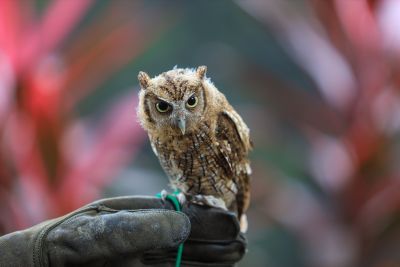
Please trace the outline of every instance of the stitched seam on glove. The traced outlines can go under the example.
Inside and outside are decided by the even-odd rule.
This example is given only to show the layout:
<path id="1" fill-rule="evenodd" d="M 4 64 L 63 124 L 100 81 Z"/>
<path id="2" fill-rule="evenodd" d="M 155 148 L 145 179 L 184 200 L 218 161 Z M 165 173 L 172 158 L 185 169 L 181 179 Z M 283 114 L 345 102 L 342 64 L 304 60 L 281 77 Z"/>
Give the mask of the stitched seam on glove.
<path id="1" fill-rule="evenodd" d="M 59 220 L 44 227 L 37 236 L 34 241 L 33 254 L 33 260 L 34 266 L 36 266 L 40 267 L 44 266 L 44 262 L 43 257 L 44 259 L 43 250 L 43 242 L 50 231 L 62 223 L 67 221 L 73 218 L 82 213 L 92 210 L 95 210 L 99 207 L 95 206 L 87 206 L 74 212 L 67 215 L 63 218 Z"/>

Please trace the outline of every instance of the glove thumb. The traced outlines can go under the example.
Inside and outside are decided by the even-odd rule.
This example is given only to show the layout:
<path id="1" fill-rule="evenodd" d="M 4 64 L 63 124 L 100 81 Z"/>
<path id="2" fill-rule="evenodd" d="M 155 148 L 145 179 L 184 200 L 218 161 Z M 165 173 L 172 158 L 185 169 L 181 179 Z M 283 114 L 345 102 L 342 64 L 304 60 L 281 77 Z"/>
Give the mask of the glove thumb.
<path id="1" fill-rule="evenodd" d="M 129 211 L 125 210 L 112 213 L 104 213 L 94 217 L 88 216 L 82 216 L 65 224 L 61 224 L 57 228 L 50 232 L 47 239 L 49 243 L 49 254 L 52 264 L 61 264 L 67 261 L 72 263 L 85 261 L 89 262 L 101 257 L 113 259 L 123 256 L 134 256 L 153 249 L 172 248 L 176 247 L 187 238 L 190 232 L 190 222 L 188 217 L 182 213 L 170 210 L 137 210 Z"/>

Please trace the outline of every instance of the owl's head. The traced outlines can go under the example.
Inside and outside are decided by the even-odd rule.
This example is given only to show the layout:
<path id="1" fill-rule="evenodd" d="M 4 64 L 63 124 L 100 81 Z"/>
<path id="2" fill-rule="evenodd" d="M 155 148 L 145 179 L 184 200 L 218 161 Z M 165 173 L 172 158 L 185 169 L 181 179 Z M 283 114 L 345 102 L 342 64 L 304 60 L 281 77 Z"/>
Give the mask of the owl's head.
<path id="1" fill-rule="evenodd" d="M 206 70 L 206 66 L 201 66 L 196 69 L 182 69 L 174 68 L 174 69 L 163 73 L 151 79 L 147 73 L 140 71 L 138 77 L 141 88 L 139 95 L 139 101 L 138 116 L 143 126 L 147 130 L 160 130 L 167 134 L 182 135 L 190 132 L 196 128 L 203 117 L 206 105 L 206 95 L 204 86 Z"/>

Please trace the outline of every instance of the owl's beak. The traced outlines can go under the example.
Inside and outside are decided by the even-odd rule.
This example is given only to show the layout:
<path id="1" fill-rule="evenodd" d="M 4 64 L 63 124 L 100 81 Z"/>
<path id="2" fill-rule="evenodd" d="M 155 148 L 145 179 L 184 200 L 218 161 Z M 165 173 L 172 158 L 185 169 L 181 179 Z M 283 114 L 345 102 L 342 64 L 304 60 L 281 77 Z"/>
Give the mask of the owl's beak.
<path id="1" fill-rule="evenodd" d="M 177 122 L 177 125 L 181 131 L 183 136 L 185 134 L 186 126 L 186 120 L 185 116 L 179 116 L 177 119 L 176 124 Z"/>

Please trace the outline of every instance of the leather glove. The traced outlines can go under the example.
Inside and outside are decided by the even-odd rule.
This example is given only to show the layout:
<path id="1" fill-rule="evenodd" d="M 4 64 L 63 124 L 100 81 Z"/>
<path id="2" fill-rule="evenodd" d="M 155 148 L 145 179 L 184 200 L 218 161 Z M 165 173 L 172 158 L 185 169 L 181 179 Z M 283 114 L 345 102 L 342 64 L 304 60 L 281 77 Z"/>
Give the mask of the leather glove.
<path id="1" fill-rule="evenodd" d="M 119 197 L 96 201 L 62 217 L 47 221 L 25 230 L 16 232 L 0 237 L 0 266 L 150 266 L 174 266 L 177 248 L 180 243 L 186 240 L 183 251 L 182 266 L 231 266 L 242 258 L 245 252 L 246 243 L 244 237 L 239 232 L 239 225 L 235 215 L 219 209 L 195 205 L 187 203 L 182 208 L 182 213 L 173 211 L 171 202 L 151 197 Z"/>

